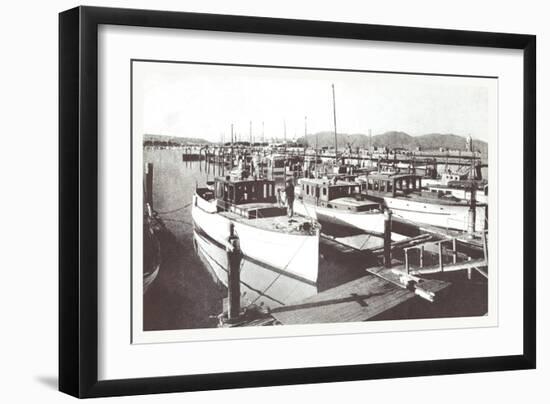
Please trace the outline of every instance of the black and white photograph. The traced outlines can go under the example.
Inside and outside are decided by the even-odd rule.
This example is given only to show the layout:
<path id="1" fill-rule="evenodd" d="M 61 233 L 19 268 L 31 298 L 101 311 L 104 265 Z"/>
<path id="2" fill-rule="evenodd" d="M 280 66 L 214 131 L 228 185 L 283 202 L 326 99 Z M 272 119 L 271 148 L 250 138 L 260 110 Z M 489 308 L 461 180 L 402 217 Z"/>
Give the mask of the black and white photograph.
<path id="1" fill-rule="evenodd" d="M 344 70 L 279 66 L 244 65 L 140 59 L 131 61 L 132 154 L 133 184 L 143 184 L 133 194 L 131 206 L 133 221 L 133 315 L 141 336 L 151 332 L 182 330 L 181 338 L 185 340 L 185 330 L 267 327 L 287 330 L 294 336 L 293 325 L 318 325 L 305 333 L 324 334 L 323 324 L 385 323 L 384 331 L 400 330 L 405 321 L 407 329 L 438 327 L 456 328 L 476 326 L 471 319 L 494 319 L 499 311 L 495 301 L 497 266 L 489 263 L 491 216 L 489 184 L 498 138 L 497 77 L 426 74 L 402 72 Z M 437 319 L 448 320 L 439 326 Z"/>

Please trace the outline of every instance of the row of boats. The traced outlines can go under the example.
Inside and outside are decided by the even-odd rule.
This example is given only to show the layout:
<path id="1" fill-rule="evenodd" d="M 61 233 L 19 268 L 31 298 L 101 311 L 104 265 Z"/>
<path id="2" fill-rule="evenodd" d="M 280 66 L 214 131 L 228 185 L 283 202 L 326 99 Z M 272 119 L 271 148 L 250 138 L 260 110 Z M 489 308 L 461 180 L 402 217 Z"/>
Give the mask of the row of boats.
<path id="1" fill-rule="evenodd" d="M 438 181 L 428 180 L 422 176 L 412 173 L 386 172 L 381 171 L 351 174 L 313 174 L 307 171 L 303 178 L 293 179 L 295 188 L 294 215 L 288 218 L 286 209 L 278 195 L 277 180 L 248 175 L 241 169 L 224 177 L 218 177 L 204 187 L 197 187 L 192 202 L 192 215 L 195 233 L 202 243 L 210 243 L 223 250 L 229 236 L 229 225 L 233 222 L 245 259 L 254 262 L 270 272 L 306 285 L 315 286 L 318 280 L 320 229 L 334 228 L 372 234 L 381 234 L 384 230 L 384 212 L 387 208 L 400 220 L 420 226 L 424 225 L 462 232 L 480 231 L 487 228 L 487 185 L 482 182 L 456 180 L 449 174 L 443 175 Z M 223 284 L 227 284 L 227 272 L 221 264 L 214 274 Z"/>

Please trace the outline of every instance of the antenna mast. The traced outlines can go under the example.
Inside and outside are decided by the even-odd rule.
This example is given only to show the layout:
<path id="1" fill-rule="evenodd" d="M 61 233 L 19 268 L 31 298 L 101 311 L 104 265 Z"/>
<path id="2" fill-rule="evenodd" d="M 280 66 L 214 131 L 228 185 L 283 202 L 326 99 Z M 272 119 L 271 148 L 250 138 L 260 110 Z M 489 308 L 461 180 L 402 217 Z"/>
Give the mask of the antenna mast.
<path id="1" fill-rule="evenodd" d="M 337 150 L 338 152 L 337 145 L 337 132 L 336 115 L 335 96 L 335 91 L 334 84 L 332 84 L 333 105 L 333 111 L 334 125 L 334 129 L 335 149 L 335 158 L 337 158 Z"/>

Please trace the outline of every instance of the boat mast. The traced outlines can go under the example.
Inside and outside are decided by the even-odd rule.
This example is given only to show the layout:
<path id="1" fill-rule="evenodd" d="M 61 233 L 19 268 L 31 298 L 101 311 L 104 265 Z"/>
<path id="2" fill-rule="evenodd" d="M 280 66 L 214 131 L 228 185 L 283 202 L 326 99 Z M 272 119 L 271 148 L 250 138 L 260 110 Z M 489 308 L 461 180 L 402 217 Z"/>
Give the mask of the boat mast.
<path id="1" fill-rule="evenodd" d="M 336 114 L 335 97 L 335 93 L 334 84 L 332 84 L 333 107 L 334 130 L 335 148 L 335 160 L 337 157 L 337 131 Z"/>
<path id="2" fill-rule="evenodd" d="M 305 116 L 304 119 L 304 143 L 307 144 L 307 116 Z"/>
<path id="3" fill-rule="evenodd" d="M 286 124 L 286 120 L 283 121 L 284 127 L 284 146 L 285 158 L 285 162 L 286 160 L 286 145 L 287 147 L 286 142 L 287 137 Z"/>

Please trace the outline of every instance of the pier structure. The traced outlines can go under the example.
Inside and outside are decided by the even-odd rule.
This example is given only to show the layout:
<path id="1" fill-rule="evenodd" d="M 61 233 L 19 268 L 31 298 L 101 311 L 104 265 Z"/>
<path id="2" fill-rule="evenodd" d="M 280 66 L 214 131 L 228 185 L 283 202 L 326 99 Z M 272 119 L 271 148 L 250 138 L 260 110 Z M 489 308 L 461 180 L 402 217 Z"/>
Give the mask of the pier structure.
<path id="1" fill-rule="evenodd" d="M 488 264 L 486 231 L 480 232 L 481 243 L 457 235 L 423 232 L 418 235 L 394 241 L 391 240 L 392 215 L 387 215 L 384 234 L 370 234 L 381 241 L 365 249 L 360 249 L 345 241 L 325 235 L 321 239 L 323 244 L 328 246 L 339 254 L 339 259 L 344 261 L 346 256 L 354 256 L 357 263 L 366 261 L 367 257 L 378 257 L 378 265 L 363 268 L 364 274 L 347 281 L 320 291 L 315 295 L 292 304 L 279 306 L 269 310 L 251 310 L 246 318 L 242 317 L 240 322 L 231 326 L 267 325 L 280 324 L 301 324 L 369 321 L 384 318 L 385 313 L 406 305 L 419 308 L 421 312 L 425 304 L 444 304 L 448 289 L 453 286 L 453 282 L 432 275 L 461 271 L 465 271 L 468 279 L 472 279 L 473 269 L 483 278 L 488 279 Z"/>

